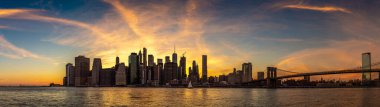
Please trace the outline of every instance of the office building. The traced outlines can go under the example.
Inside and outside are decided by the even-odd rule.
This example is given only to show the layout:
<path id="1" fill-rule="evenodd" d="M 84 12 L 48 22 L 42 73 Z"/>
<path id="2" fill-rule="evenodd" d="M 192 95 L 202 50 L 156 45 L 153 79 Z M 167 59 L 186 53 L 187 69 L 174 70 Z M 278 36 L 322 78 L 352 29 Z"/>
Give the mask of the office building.
<path id="1" fill-rule="evenodd" d="M 99 86 L 105 86 L 107 87 L 116 85 L 115 84 L 115 74 L 116 76 L 115 71 L 115 69 L 113 68 L 104 68 L 106 69 L 102 69 L 100 72 L 100 81 L 99 85 L 100 84 Z"/>
<path id="2" fill-rule="evenodd" d="M 264 72 L 257 72 L 257 79 L 260 80 L 264 80 Z"/>
<path id="3" fill-rule="evenodd" d="M 86 56 L 77 56 L 79 57 L 75 57 L 75 86 L 88 86 L 89 84 L 89 80 L 88 80 L 90 76 L 90 70 L 89 66 L 90 64 L 90 59 L 85 57 Z"/>
<path id="4" fill-rule="evenodd" d="M 207 55 L 202 55 L 202 82 L 204 83 L 208 81 L 207 78 L 208 78 L 207 73 Z"/>
<path id="5" fill-rule="evenodd" d="M 165 63 L 172 62 L 170 60 L 170 56 L 165 56 Z"/>
<path id="6" fill-rule="evenodd" d="M 129 57 L 129 83 L 132 84 L 137 84 L 138 82 L 138 70 L 140 66 L 139 61 L 138 62 L 139 58 L 136 53 L 131 53 L 131 55 Z"/>
<path id="7" fill-rule="evenodd" d="M 243 77 L 242 82 L 247 82 L 252 81 L 252 65 L 249 61 L 248 63 L 243 63 L 242 65 Z"/>
<path id="8" fill-rule="evenodd" d="M 126 68 L 124 63 L 120 63 L 118 68 L 115 74 L 115 85 L 118 86 L 125 86 L 127 83 L 126 72 Z"/>
<path id="9" fill-rule="evenodd" d="M 73 64 L 69 63 L 67 64 L 66 65 L 66 86 L 75 86 L 75 66 L 74 68 Z"/>
<path id="10" fill-rule="evenodd" d="M 92 71 L 92 86 L 99 86 L 100 84 L 99 77 L 100 79 L 100 73 L 102 69 L 102 65 L 101 60 L 100 58 L 94 58 L 93 62 Z"/>
<path id="11" fill-rule="evenodd" d="M 180 67 L 179 68 L 181 72 L 180 71 L 180 76 L 181 80 L 186 80 L 187 75 L 186 74 L 186 57 L 184 56 L 183 55 L 180 59 Z"/>
<path id="12" fill-rule="evenodd" d="M 154 65 L 154 56 L 150 54 L 149 56 L 148 54 L 148 66 L 153 67 Z"/>

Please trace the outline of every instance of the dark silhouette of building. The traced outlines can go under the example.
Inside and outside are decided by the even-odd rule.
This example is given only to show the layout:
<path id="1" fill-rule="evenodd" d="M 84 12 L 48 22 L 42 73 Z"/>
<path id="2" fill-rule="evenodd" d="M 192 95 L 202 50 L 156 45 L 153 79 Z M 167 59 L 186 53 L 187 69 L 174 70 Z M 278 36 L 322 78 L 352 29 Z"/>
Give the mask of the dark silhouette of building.
<path id="1" fill-rule="evenodd" d="M 178 68 L 176 63 L 172 62 L 167 62 L 169 63 L 165 63 L 164 68 L 164 83 L 171 83 L 171 81 L 175 79 L 176 81 L 178 77 L 177 78 L 178 73 L 177 75 Z"/>
<path id="2" fill-rule="evenodd" d="M 208 82 L 207 77 L 208 79 L 207 72 L 207 55 L 202 55 L 202 82 L 204 83 Z"/>
<path id="3" fill-rule="evenodd" d="M 264 78 L 264 72 L 257 72 L 257 79 L 259 80 L 263 80 Z"/>
<path id="4" fill-rule="evenodd" d="M 174 53 L 172 55 L 172 62 L 177 63 L 178 63 L 177 60 L 177 54 L 174 49 Z"/>
<path id="5" fill-rule="evenodd" d="M 75 66 L 74 68 L 73 64 L 69 63 L 67 64 L 66 65 L 66 86 L 75 86 Z"/>
<path id="6" fill-rule="evenodd" d="M 163 67 L 164 67 L 162 59 L 157 59 L 157 67 L 158 71 L 157 71 L 158 73 L 157 77 L 158 75 L 159 84 L 162 85 L 164 84 L 165 80 L 164 78 L 165 74 Z"/>
<path id="7" fill-rule="evenodd" d="M 189 77 L 191 81 L 191 82 L 195 84 L 199 82 L 199 71 L 198 64 L 197 66 L 195 59 L 192 64 L 192 68 L 189 68 L 189 71 L 191 71 Z"/>
<path id="8" fill-rule="evenodd" d="M 129 57 L 129 83 L 132 84 L 137 84 L 139 82 L 138 75 L 138 73 L 139 75 L 138 70 L 140 66 L 139 62 L 139 58 L 136 53 L 131 53 L 131 55 Z"/>
<path id="9" fill-rule="evenodd" d="M 119 63 L 120 65 L 120 60 L 118 56 L 116 57 L 115 70 L 117 70 Z"/>
<path id="10" fill-rule="evenodd" d="M 89 78 L 91 77 L 90 72 L 89 63 L 90 65 L 90 59 L 85 57 L 86 56 L 77 56 L 79 57 L 75 57 L 75 86 L 88 86 L 89 84 Z"/>
<path id="11" fill-rule="evenodd" d="M 92 71 L 92 86 L 99 86 L 100 84 L 99 77 L 100 79 L 100 73 L 102 69 L 102 65 L 101 60 L 100 58 L 94 58 L 93 62 Z"/>
<path id="12" fill-rule="evenodd" d="M 126 73 L 126 67 L 124 63 L 120 63 L 118 69 L 115 74 L 115 85 L 118 86 L 123 86 L 127 85 L 127 81 L 126 78 L 127 80 Z"/>
<path id="13" fill-rule="evenodd" d="M 180 59 L 180 67 L 179 68 L 181 72 L 180 71 L 180 76 L 181 80 L 186 80 L 187 75 L 186 74 L 186 57 L 183 55 Z"/>
<path id="14" fill-rule="evenodd" d="M 144 46 L 143 51 L 143 61 L 144 69 L 147 65 L 147 50 Z"/>
<path id="15" fill-rule="evenodd" d="M 242 65 L 243 77 L 242 82 L 247 82 L 252 81 L 252 65 L 249 61 L 248 63 L 243 63 Z"/>
<path id="16" fill-rule="evenodd" d="M 170 56 L 165 56 L 165 63 L 172 62 L 170 60 Z"/>
<path id="17" fill-rule="evenodd" d="M 148 66 L 153 67 L 155 62 L 154 61 L 154 57 L 151 53 L 149 56 L 148 54 Z"/>
<path id="18" fill-rule="evenodd" d="M 105 86 L 107 87 L 116 85 L 115 84 L 115 68 L 105 68 L 107 69 L 102 69 L 100 72 L 100 86 Z"/>

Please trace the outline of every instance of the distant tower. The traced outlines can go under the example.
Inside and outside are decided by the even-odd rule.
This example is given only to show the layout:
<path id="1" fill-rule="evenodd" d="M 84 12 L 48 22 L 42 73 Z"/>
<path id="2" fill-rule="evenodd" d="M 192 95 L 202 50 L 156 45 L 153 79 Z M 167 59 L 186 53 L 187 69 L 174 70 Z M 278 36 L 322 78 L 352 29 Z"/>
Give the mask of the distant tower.
<path id="1" fill-rule="evenodd" d="M 99 58 L 94 58 L 93 62 L 92 71 L 92 86 L 99 86 L 100 84 L 100 78 L 99 80 L 100 76 L 100 73 L 102 69 L 101 59 Z"/>
<path id="2" fill-rule="evenodd" d="M 143 59 L 142 54 L 141 50 L 140 49 L 138 56 L 139 59 L 138 60 L 139 63 L 142 63 L 142 57 Z"/>
<path id="3" fill-rule="evenodd" d="M 180 68 L 181 72 L 180 75 L 181 77 L 180 78 L 184 80 L 186 79 L 186 57 L 184 56 L 183 55 L 180 59 Z"/>
<path id="4" fill-rule="evenodd" d="M 119 59 L 118 55 L 116 58 L 116 65 L 118 65 L 120 60 Z"/>
<path id="5" fill-rule="evenodd" d="M 165 63 L 172 62 L 170 60 L 170 56 L 165 56 Z"/>
<path id="6" fill-rule="evenodd" d="M 177 60 L 177 54 L 175 50 L 175 45 L 174 47 L 174 53 L 172 55 L 172 62 L 177 63 L 178 63 Z"/>
<path id="7" fill-rule="evenodd" d="M 153 67 L 154 65 L 154 57 L 151 53 L 149 56 L 148 54 L 148 66 Z"/>
<path id="8" fill-rule="evenodd" d="M 244 63 L 242 64 L 243 78 L 243 82 L 247 82 L 252 81 L 252 65 L 249 61 L 248 63 Z"/>
<path id="9" fill-rule="evenodd" d="M 119 69 L 118 68 L 118 66 L 120 62 L 118 55 L 116 58 L 115 70 Z"/>
<path id="10" fill-rule="evenodd" d="M 147 50 L 144 46 L 143 51 L 143 64 L 145 68 L 147 65 Z"/>
<path id="11" fill-rule="evenodd" d="M 207 76 L 208 78 L 207 73 L 207 55 L 202 55 L 202 82 L 205 83 L 207 82 Z"/>

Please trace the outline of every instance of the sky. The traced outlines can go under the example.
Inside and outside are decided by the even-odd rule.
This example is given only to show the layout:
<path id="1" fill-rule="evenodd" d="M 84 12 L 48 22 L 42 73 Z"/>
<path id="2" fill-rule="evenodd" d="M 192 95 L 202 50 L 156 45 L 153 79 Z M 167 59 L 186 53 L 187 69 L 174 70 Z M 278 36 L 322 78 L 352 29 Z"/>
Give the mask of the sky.
<path id="1" fill-rule="evenodd" d="M 81 55 L 91 58 L 101 58 L 104 68 L 112 67 L 115 62 L 115 57 L 119 55 L 121 62 L 127 63 L 130 52 L 137 52 L 145 46 L 148 50 L 148 54 L 152 54 L 157 58 L 163 58 L 170 55 L 175 51 L 179 56 L 186 55 L 188 68 L 193 60 L 201 65 L 201 55 L 208 55 L 208 75 L 215 76 L 232 72 L 233 68 L 241 69 L 242 63 L 250 61 L 253 65 L 253 79 L 257 78 L 256 72 L 265 71 L 267 66 L 275 66 L 281 69 L 298 72 L 315 72 L 329 70 L 338 70 L 355 68 L 361 66 L 361 54 L 365 52 L 372 52 L 372 62 L 380 62 L 380 1 L 374 0 L 280 0 L 177 0 L 65 0 L 0 0 L 0 85 L 46 85 L 51 82 L 62 83 L 62 79 L 65 75 L 65 64 L 74 62 L 74 57 Z M 326 79 L 347 80 L 362 78 L 359 74 L 322 76 Z M 320 79 L 321 77 L 315 76 L 311 79 Z"/>

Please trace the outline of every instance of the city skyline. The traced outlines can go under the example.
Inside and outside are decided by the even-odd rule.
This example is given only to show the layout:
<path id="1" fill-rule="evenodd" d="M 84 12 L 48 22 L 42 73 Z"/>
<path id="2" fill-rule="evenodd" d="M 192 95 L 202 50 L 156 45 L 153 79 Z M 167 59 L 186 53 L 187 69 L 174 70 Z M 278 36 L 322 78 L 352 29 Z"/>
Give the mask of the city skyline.
<path id="1" fill-rule="evenodd" d="M 38 0 L 21 1 L 5 0 L 0 2 L 0 86 L 9 85 L 13 86 L 22 85 L 45 85 L 51 83 L 62 83 L 62 79 L 65 75 L 66 64 L 74 61 L 74 57 L 84 55 L 91 60 L 89 68 L 93 68 L 93 58 L 101 58 L 102 68 L 109 68 L 115 65 L 115 58 L 118 57 L 118 62 L 128 66 L 130 56 L 133 52 L 138 56 L 140 51 L 146 58 L 143 63 L 149 65 L 150 55 L 154 55 L 154 63 L 159 59 L 165 63 L 167 55 L 170 61 L 176 60 L 179 68 L 182 56 L 186 56 L 185 63 L 187 68 L 183 68 L 189 75 L 189 67 L 193 67 L 193 59 L 198 64 L 197 71 L 201 78 L 204 69 L 202 55 L 207 55 L 207 76 L 218 76 L 222 74 L 228 75 L 234 68 L 243 69 L 241 64 L 251 62 L 253 79 L 257 79 L 257 72 L 265 72 L 268 66 L 274 66 L 291 71 L 310 72 L 345 69 L 363 65 L 361 53 L 372 52 L 372 62 L 380 62 L 380 37 L 378 7 L 380 1 L 310 1 L 306 0 L 262 1 L 192 1 L 137 1 L 103 0 L 50 1 Z M 362 74 L 348 74 L 346 75 L 334 75 L 322 76 L 326 79 L 339 79 L 343 80 L 362 79 Z M 312 76 L 312 80 L 319 80 L 320 76 Z M 150 49 L 145 53 L 143 47 Z M 375 73 L 373 80 L 377 78 Z"/>

